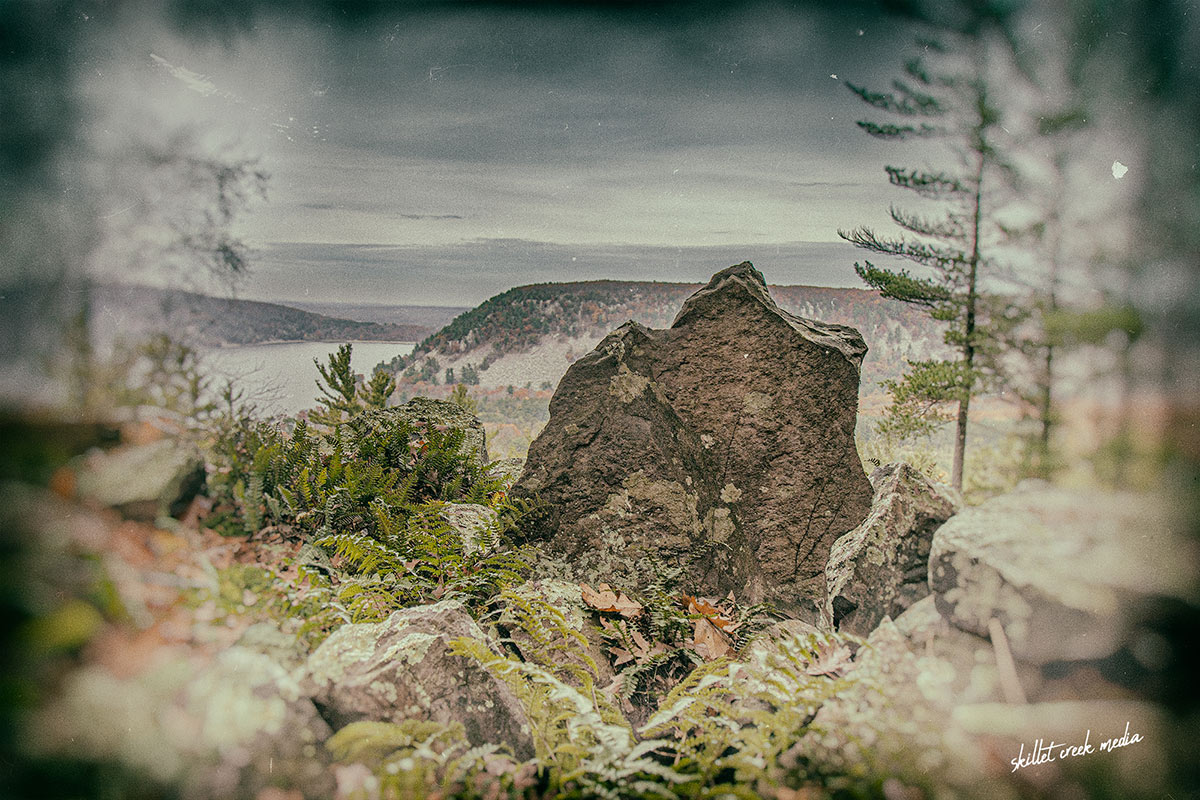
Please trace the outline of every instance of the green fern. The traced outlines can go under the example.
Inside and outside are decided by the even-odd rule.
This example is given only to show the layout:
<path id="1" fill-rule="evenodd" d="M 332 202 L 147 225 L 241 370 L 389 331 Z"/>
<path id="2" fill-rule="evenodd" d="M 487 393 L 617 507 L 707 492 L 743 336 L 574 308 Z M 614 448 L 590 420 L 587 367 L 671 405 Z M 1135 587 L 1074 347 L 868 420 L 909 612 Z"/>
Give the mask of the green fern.
<path id="1" fill-rule="evenodd" d="M 447 724 L 418 720 L 405 720 L 398 723 L 363 721 L 351 723 L 334 734 L 325 744 L 338 763 L 365 765 L 379 782 L 378 794 L 385 797 L 405 798 L 436 797 L 520 797 L 535 784 L 536 771 L 532 764 L 517 762 L 498 745 L 472 746 L 468 744 L 462 724 L 455 722 Z"/>
<path id="2" fill-rule="evenodd" d="M 622 714 L 600 686 L 600 665 L 589 651 L 590 643 L 582 628 L 590 623 L 578 609 L 572 619 L 555 603 L 520 587 L 501 591 L 496 602 L 498 609 L 482 621 L 494 622 L 505 643 L 516 650 L 524 661 L 539 665 L 592 700 L 593 706 L 605 722 L 623 724 Z"/>
<path id="3" fill-rule="evenodd" d="M 661 764 L 651 754 L 667 743 L 660 740 L 637 741 L 627 723 L 606 720 L 594 698 L 567 684 L 540 665 L 496 654 L 483 643 L 469 638 L 460 638 L 451 642 L 451 652 L 473 658 L 493 675 L 506 683 L 523 704 L 531 723 L 538 761 L 547 772 L 548 795 L 563 798 L 639 798 L 648 797 L 677 798 L 686 796 L 677 790 L 696 779 Z"/>
<path id="4" fill-rule="evenodd" d="M 263 478 L 262 472 L 255 471 L 250 476 L 244 494 L 243 527 L 247 534 L 252 534 L 258 531 L 262 526 Z"/>
<path id="5" fill-rule="evenodd" d="M 637 732 L 642 736 L 663 736 L 674 730 L 678 734 L 669 738 L 671 759 L 682 769 L 700 776 L 704 784 L 732 791 L 734 786 L 748 785 L 764 777 L 779 761 L 780 756 L 806 731 L 822 702 L 848 687 L 846 680 L 808 674 L 809 666 L 818 660 L 823 649 L 837 645 L 837 641 L 816 636 L 785 638 L 759 650 L 756 658 L 749 663 L 719 659 L 696 669 L 664 697 L 657 712 Z"/>

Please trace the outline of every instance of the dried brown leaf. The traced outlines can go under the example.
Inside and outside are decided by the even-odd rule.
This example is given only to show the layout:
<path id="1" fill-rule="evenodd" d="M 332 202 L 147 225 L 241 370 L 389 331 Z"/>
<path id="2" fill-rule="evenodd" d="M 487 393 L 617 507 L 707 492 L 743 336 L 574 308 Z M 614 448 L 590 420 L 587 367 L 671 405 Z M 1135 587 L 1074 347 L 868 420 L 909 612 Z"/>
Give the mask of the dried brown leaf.
<path id="1" fill-rule="evenodd" d="M 622 592 L 613 589 L 606 583 L 600 583 L 595 590 L 586 583 L 580 583 L 581 595 L 584 602 L 589 607 L 602 612 L 615 612 L 626 618 L 634 618 L 640 615 L 643 609 L 642 605 Z"/>
<path id="2" fill-rule="evenodd" d="M 708 619 L 719 628 L 726 631 L 731 631 L 734 626 L 734 621 L 723 615 L 725 614 L 711 599 L 694 597 L 684 594 L 686 609 L 689 613 L 700 615 Z"/>
<path id="3" fill-rule="evenodd" d="M 734 653 L 730 638 L 717 627 L 709 617 L 702 617 L 696 620 L 696 625 L 691 643 L 697 653 L 706 660 L 714 660 Z"/>
<path id="4" fill-rule="evenodd" d="M 842 646 L 835 646 L 831 644 L 821 644 L 817 651 L 817 657 L 808 664 L 805 669 L 806 673 L 812 676 L 820 676 L 839 677 L 845 674 L 851 664 L 852 655 L 848 647 Z"/>
<path id="5" fill-rule="evenodd" d="M 616 657 L 613 662 L 613 666 L 618 666 L 635 660 L 635 654 L 626 649 L 618 647 L 610 647 L 609 652 Z"/>

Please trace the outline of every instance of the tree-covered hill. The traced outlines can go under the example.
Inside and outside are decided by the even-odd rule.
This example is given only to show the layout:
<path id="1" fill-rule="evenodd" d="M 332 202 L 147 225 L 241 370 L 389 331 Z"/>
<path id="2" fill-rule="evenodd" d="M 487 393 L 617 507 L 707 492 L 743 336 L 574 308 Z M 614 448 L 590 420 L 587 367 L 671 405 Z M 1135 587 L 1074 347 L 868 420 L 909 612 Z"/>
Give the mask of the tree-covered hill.
<path id="1" fill-rule="evenodd" d="M 431 328 L 425 325 L 367 322 L 338 318 L 273 303 L 207 296 L 195 293 L 146 287 L 108 284 L 94 287 L 91 305 L 93 331 L 98 341 L 105 342 L 119 338 L 132 339 L 141 334 L 168 331 L 198 346 L 240 345 L 284 341 L 418 341 L 430 334 Z"/>
<path id="2" fill-rule="evenodd" d="M 613 281 L 564 282 L 519 286 L 496 295 L 422 341 L 411 355 L 390 365 L 404 380 L 434 382 L 454 381 L 492 385 L 555 384 L 572 361 L 588 352 L 605 334 L 631 319 L 652 328 L 670 327 L 684 300 L 701 286 L 697 284 Z M 907 359 L 926 358 L 943 347 L 941 331 L 925 316 L 907 306 L 864 289 L 774 285 L 770 291 L 781 308 L 802 317 L 853 326 L 862 333 L 870 349 L 863 367 L 864 391 L 901 373 Z"/>

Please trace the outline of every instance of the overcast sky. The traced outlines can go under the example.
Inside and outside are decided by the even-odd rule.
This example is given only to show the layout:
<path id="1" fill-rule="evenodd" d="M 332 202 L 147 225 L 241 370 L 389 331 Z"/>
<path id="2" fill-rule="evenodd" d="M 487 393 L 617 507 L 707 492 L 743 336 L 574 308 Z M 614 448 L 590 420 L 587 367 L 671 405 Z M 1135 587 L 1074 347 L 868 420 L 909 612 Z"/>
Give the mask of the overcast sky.
<path id="1" fill-rule="evenodd" d="M 249 298 L 472 305 L 509 286 L 540 281 L 603 278 L 700 281 L 729 264 L 752 259 L 772 283 L 856 286 L 855 251 L 837 239 L 836 230 L 865 223 L 884 225 L 891 195 L 882 166 L 922 159 L 912 146 L 876 142 L 853 126 L 868 110 L 843 87 L 844 79 L 882 86 L 915 50 L 912 33 L 895 20 L 857 12 L 831 12 L 765 5 L 728 13 L 664 16 L 484 9 L 374 17 L 360 26 L 330 27 L 313 18 L 263 14 L 246 30 L 221 37 L 186 36 L 148 15 L 130 15 L 89 45 L 85 68 L 93 138 L 117 147 L 132 138 L 189 130 L 202 145 L 224 156 L 255 156 L 269 175 L 268 198 L 243 215 L 239 230 L 254 251 L 251 274 L 238 291 Z M 117 221 L 133 213 L 115 191 L 97 215 Z"/>

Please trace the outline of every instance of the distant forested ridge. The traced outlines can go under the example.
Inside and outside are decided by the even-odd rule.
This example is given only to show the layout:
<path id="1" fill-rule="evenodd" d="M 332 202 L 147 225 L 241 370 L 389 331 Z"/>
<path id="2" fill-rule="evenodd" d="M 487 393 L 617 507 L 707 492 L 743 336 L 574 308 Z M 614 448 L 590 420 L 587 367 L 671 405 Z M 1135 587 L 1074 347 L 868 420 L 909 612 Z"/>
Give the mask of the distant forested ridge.
<path id="1" fill-rule="evenodd" d="M 288 300 L 275 301 L 279 304 L 335 318 L 365 322 L 389 323 L 418 326 L 427 330 L 425 336 L 437 331 L 459 315 L 471 309 L 465 307 L 406 305 L 310 300 Z"/>
<path id="2" fill-rule="evenodd" d="M 214 297 L 188 292 L 147 287 L 107 284 L 94 286 L 91 301 L 91 317 L 94 337 L 100 342 L 110 342 L 120 338 L 131 340 L 143 335 L 165 331 L 198 346 L 226 346 L 288 341 L 421 341 L 434 329 L 427 325 L 368 322 L 332 317 L 275 303 Z"/>
<path id="3" fill-rule="evenodd" d="M 394 360 L 390 366 L 405 381 L 453 381 L 491 385 L 556 384 L 571 362 L 590 351 L 605 334 L 631 319 L 652 328 L 670 327 L 684 300 L 701 286 L 697 284 L 608 281 L 549 283 L 517 287 L 496 295 L 421 341 L 411 355 Z M 800 317 L 854 326 L 862 333 L 870 349 L 862 370 L 864 391 L 902 372 L 906 359 L 927 359 L 944 348 L 941 329 L 912 307 L 882 297 L 874 290 L 800 286 L 771 286 L 770 291 L 780 307 Z"/>

